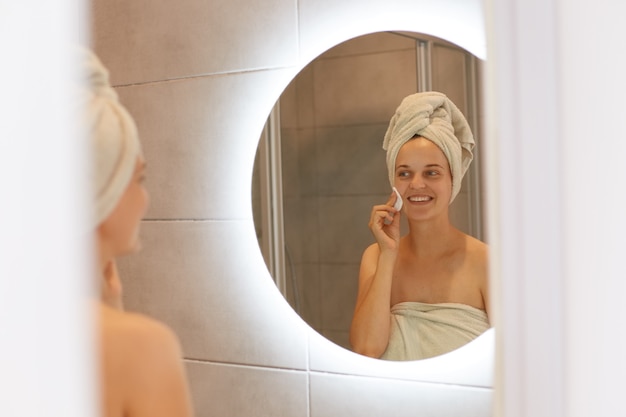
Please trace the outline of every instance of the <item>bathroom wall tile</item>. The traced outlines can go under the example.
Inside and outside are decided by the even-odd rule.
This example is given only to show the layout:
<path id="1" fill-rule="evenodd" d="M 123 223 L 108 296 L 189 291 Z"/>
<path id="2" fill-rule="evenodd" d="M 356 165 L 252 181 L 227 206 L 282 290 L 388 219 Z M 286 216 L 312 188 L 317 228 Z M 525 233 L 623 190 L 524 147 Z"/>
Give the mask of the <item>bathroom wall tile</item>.
<path id="1" fill-rule="evenodd" d="M 313 196 L 318 193 L 317 154 L 317 147 L 315 139 L 315 130 L 308 128 L 297 129 L 295 128 L 281 128 L 281 162 L 283 196 L 288 197 Z"/>
<path id="2" fill-rule="evenodd" d="M 298 129 L 294 128 L 287 128 L 283 127 L 280 131 L 280 136 L 281 152 L 280 156 L 281 160 L 280 172 L 282 176 L 282 190 L 283 198 L 296 197 L 300 195 L 300 180 L 299 169 L 300 171 Z"/>
<path id="3" fill-rule="evenodd" d="M 319 182 L 317 162 L 318 158 L 318 149 L 316 137 L 316 132 L 314 128 L 305 128 L 298 129 L 297 141 L 298 143 L 298 164 L 299 186 L 297 194 L 301 196 L 317 196 L 319 192 Z"/>
<path id="4" fill-rule="evenodd" d="M 378 32 L 357 37 L 334 47 L 320 56 L 320 59 L 343 56 L 370 54 L 384 52 L 403 50 L 415 50 L 417 46 L 415 40 L 402 35 L 389 32 Z"/>
<path id="5" fill-rule="evenodd" d="M 281 145 L 282 149 L 281 156 L 282 179 L 283 195 L 287 197 L 304 196 L 312 196 L 317 195 L 319 187 L 318 182 L 317 153 L 318 153 L 314 130 L 307 128 L 298 129 L 288 128 L 283 128 L 281 131 Z"/>
<path id="6" fill-rule="evenodd" d="M 274 285 L 260 254 L 251 221 L 147 221 L 142 225 L 141 236 L 144 246 L 143 251 L 120 261 L 120 271 L 125 290 L 125 304 L 128 310 L 148 314 L 170 325 L 180 337 L 186 358 L 297 369 L 306 369 L 306 329 Z"/>
<path id="7" fill-rule="evenodd" d="M 298 118 L 298 127 L 311 127 L 315 125 L 314 100 L 314 86 L 315 80 L 314 76 L 313 65 L 309 64 L 301 70 L 297 77 Z"/>
<path id="8" fill-rule="evenodd" d="M 456 105 L 466 117 L 469 117 L 468 111 L 467 80 L 467 57 L 465 52 L 456 48 L 435 44 L 432 49 L 432 82 L 433 90 L 442 92 L 448 96 Z"/>
<path id="9" fill-rule="evenodd" d="M 320 261 L 324 263 L 359 263 L 363 251 L 374 241 L 368 226 L 371 209 L 375 204 L 386 201 L 388 194 L 383 195 L 332 197 L 320 197 L 320 204 Z"/>
<path id="10" fill-rule="evenodd" d="M 280 116 L 281 128 L 283 129 L 298 128 L 298 123 L 297 107 L 298 101 L 298 94 L 296 85 L 299 73 L 289 84 L 285 89 L 280 96 Z"/>
<path id="11" fill-rule="evenodd" d="M 295 282 L 297 286 L 298 297 L 298 305 L 294 299 L 291 303 L 292 307 L 307 324 L 315 329 L 321 329 L 322 317 L 321 295 L 320 273 L 318 264 L 303 263 L 294 265 L 295 275 L 296 273 Z"/>
<path id="12" fill-rule="evenodd" d="M 319 256 L 320 235 L 319 224 L 319 210 L 317 198 L 311 197 L 302 197 L 300 198 L 287 198 L 283 201 L 284 209 L 284 234 L 286 247 L 293 262 L 300 263 L 319 262 Z"/>
<path id="13" fill-rule="evenodd" d="M 342 196 L 349 195 L 382 194 L 391 191 L 388 178 L 385 159 L 386 154 L 382 147 L 383 139 L 387 128 L 387 124 L 379 124 L 375 125 L 353 126 L 330 128 L 320 128 L 316 130 L 317 173 L 320 196 Z"/>
<path id="14" fill-rule="evenodd" d="M 374 54 L 361 55 L 319 60 L 314 63 L 316 118 L 316 126 L 331 126 L 368 123 L 387 123 L 402 99 L 406 96 L 417 91 L 416 60 L 416 50 L 408 50 Z"/>
<path id="15" fill-rule="evenodd" d="M 282 416 L 297 417 L 308 417 L 308 378 L 306 372 L 278 370 L 274 369 L 191 361 L 187 361 L 186 367 L 190 384 L 192 398 L 197 417 L 220 416 L 245 416 L 268 417 Z"/>
<path id="16" fill-rule="evenodd" d="M 322 328 L 325 330 L 340 331 L 349 332 L 355 305 L 358 286 L 359 263 L 353 264 L 321 264 L 320 269 L 321 297 L 322 307 Z"/>
<path id="17" fill-rule="evenodd" d="M 280 101 L 281 121 L 281 125 L 286 128 L 293 128 L 297 127 L 301 128 L 314 126 L 315 117 L 314 112 L 314 104 L 313 85 L 314 81 L 313 74 L 313 66 L 310 64 L 305 67 L 297 74 L 281 96 Z"/>
<path id="18" fill-rule="evenodd" d="M 461 231 L 469 234 L 471 230 L 471 219 L 470 217 L 471 211 L 469 199 L 470 198 L 467 192 L 462 191 L 457 196 L 449 208 L 449 214 L 450 222 Z"/>
<path id="19" fill-rule="evenodd" d="M 254 69 L 275 68 L 297 64 L 298 56 L 298 39 L 296 13 L 296 2 L 292 0 L 271 0 L 252 2 L 245 0 L 216 0 L 208 1 L 181 0 L 174 2 L 103 0 L 92 0 L 94 21 L 93 40 L 96 51 L 110 70 L 114 85 L 121 85 L 202 75 Z"/>
<path id="20" fill-rule="evenodd" d="M 362 377 L 311 373 L 311 417 L 344 416 L 375 417 L 383 415 L 404 416 L 441 417 L 460 416 L 469 417 L 483 417 L 491 415 L 492 390 L 486 389 L 394 380 L 384 380 Z"/>
<path id="21" fill-rule="evenodd" d="M 250 189 L 253 162 L 262 128 L 278 93 L 291 74 L 290 70 L 275 70 L 232 75 L 214 76 L 118 88 L 119 96 L 136 120 L 147 161 L 147 186 L 151 193 L 151 206 L 146 216 L 150 219 L 186 219 L 247 218 L 251 217 L 250 202 Z M 236 94 L 245 95 L 246 99 L 235 104 L 229 97 Z"/>

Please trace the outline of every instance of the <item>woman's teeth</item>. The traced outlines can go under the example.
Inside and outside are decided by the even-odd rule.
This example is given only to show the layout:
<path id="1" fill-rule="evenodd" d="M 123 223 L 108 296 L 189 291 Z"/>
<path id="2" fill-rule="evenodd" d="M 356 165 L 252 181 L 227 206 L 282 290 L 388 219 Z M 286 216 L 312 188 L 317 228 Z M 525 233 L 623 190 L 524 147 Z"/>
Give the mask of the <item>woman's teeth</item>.
<path id="1" fill-rule="evenodd" d="M 408 200 L 414 202 L 423 202 L 432 200 L 432 197 L 428 196 L 411 196 L 413 197 L 409 197 Z"/>

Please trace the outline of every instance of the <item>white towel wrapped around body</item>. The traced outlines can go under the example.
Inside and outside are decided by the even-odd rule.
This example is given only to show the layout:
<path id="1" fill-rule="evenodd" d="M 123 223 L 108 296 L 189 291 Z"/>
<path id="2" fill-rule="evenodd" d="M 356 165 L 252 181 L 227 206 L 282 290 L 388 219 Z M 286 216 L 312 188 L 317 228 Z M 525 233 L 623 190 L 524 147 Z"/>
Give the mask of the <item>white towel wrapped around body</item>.
<path id="1" fill-rule="evenodd" d="M 392 360 L 413 360 L 424 359 L 450 352 L 468 343 L 490 328 L 486 312 L 468 305 L 456 303 L 447 303 L 431 304 L 416 302 L 401 302 L 392 307 L 391 331 L 388 346 L 381 359 Z"/>
<path id="2" fill-rule="evenodd" d="M 411 95 L 404 98 L 391 120 L 383 141 L 383 149 L 387 151 L 387 163 L 390 185 L 394 186 L 396 158 L 401 147 L 408 141 L 417 136 L 423 137 L 435 143 L 443 152 L 449 162 L 452 178 L 452 192 L 450 202 L 452 202 L 460 190 L 463 178 L 473 158 L 474 139 L 469 125 L 461 112 L 452 101 L 443 94 L 438 92 L 424 92 Z"/>

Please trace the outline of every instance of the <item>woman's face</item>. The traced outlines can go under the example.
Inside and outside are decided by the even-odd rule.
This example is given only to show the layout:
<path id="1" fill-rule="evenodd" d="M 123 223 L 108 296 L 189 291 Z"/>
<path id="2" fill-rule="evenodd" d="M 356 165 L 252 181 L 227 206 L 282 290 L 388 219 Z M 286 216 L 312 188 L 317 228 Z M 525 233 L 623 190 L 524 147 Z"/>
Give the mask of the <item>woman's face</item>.
<path id="1" fill-rule="evenodd" d="M 409 219 L 426 219 L 441 213 L 447 213 L 452 191 L 452 179 L 448 161 L 439 147 L 429 140 L 421 137 L 417 137 L 408 141 L 400 148 L 396 160 L 394 185 L 403 197 L 403 210 Z"/>
<path id="2" fill-rule="evenodd" d="M 145 164 L 142 159 L 138 157 L 132 178 L 120 200 L 113 211 L 98 228 L 98 234 L 102 245 L 106 246 L 110 252 L 111 257 L 115 257 L 137 251 L 140 247 L 139 236 L 139 228 L 140 222 L 147 210 L 149 198 L 148 193 L 144 186 L 145 172 Z"/>

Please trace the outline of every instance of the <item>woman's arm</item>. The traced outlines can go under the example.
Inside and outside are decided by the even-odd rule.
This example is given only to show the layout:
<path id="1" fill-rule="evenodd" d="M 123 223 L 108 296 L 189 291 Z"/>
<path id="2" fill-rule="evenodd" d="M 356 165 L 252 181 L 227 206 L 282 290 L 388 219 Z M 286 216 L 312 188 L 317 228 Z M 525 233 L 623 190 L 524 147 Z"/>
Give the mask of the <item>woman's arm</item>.
<path id="1" fill-rule="evenodd" d="M 380 357 L 384 352 L 388 344 L 391 318 L 390 312 L 392 279 L 399 246 L 399 236 L 400 214 L 391 206 L 397 197 L 393 193 L 386 205 L 375 206 L 372 211 L 369 226 L 377 242 L 366 249 L 362 258 L 359 275 L 359 286 L 356 305 L 350 332 L 350 342 L 354 351 L 361 354 L 372 357 Z"/>
<path id="2" fill-rule="evenodd" d="M 383 354 L 387 346 L 389 338 L 391 316 L 390 311 L 390 305 L 393 270 L 395 263 L 396 255 L 393 251 L 380 252 L 377 244 L 372 244 L 363 254 L 359 276 L 359 287 L 356 305 L 350 331 L 350 342 L 355 353 L 377 358 Z"/>

